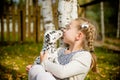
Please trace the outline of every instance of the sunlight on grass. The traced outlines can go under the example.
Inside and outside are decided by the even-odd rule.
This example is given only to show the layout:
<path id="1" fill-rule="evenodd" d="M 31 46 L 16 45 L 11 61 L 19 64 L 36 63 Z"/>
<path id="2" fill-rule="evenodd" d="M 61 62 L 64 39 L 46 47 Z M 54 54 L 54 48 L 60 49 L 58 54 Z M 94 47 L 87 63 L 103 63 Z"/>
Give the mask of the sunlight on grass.
<path id="1" fill-rule="evenodd" d="M 18 79 L 18 80 L 20 79 L 18 78 L 27 80 L 27 74 L 25 70 L 26 66 L 26 65 L 31 64 L 33 64 L 34 59 L 39 55 L 39 52 L 41 48 L 41 44 L 37 44 L 29 43 L 30 44 L 25 44 L 21 45 L 23 44 L 19 44 L 4 46 L 0 47 L 0 78 L 1 78 L 0 80 L 4 80 L 6 79 L 13 80 L 15 77 L 15 80 Z"/>

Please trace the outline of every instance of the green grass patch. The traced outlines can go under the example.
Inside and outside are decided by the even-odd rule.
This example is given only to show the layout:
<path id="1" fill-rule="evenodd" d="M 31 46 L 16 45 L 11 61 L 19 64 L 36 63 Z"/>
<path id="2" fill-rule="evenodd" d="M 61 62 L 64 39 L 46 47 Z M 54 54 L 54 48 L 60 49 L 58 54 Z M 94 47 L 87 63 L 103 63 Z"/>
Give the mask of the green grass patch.
<path id="1" fill-rule="evenodd" d="M 97 66 L 99 73 L 94 73 L 91 71 L 89 72 L 85 80 L 119 80 L 120 79 L 119 74 L 120 76 L 120 60 L 119 56 L 120 56 L 119 52 L 117 52 L 111 51 L 107 49 L 99 47 L 98 47 L 94 50 L 96 51 L 97 61 Z"/>
<path id="2" fill-rule="evenodd" d="M 41 44 L 40 43 L 38 44 L 32 43 L 29 43 L 25 44 L 17 44 L 4 46 L 0 46 L 0 78 L 1 78 L 0 80 L 10 80 L 8 79 L 13 80 L 19 79 L 18 80 L 20 79 L 27 80 L 26 77 L 27 77 L 26 70 L 25 72 L 26 65 L 31 64 L 32 64 L 34 60 L 39 54 L 41 48 Z"/>
<path id="3" fill-rule="evenodd" d="M 14 44 L 10 45 L 0 46 L 0 80 L 28 80 L 27 78 L 27 74 L 25 70 L 25 69 L 28 64 L 32 64 L 35 59 L 39 54 L 40 51 L 42 47 L 42 44 L 40 43 L 26 43 L 22 44 Z M 110 50 L 103 48 L 98 47 L 96 48 L 95 49 L 98 60 L 97 65 L 99 72 L 99 74 L 96 74 L 91 71 L 88 74 L 85 80 L 119 80 L 120 78 L 119 79 L 120 64 L 120 60 L 119 56 L 120 56 L 119 52 L 110 51 Z"/>

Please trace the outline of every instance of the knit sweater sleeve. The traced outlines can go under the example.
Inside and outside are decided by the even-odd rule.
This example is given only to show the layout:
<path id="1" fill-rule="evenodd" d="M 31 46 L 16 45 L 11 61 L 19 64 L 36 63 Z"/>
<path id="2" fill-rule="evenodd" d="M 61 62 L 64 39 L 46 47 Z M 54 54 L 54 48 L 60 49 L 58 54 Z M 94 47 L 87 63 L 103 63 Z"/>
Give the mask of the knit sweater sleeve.
<path id="1" fill-rule="evenodd" d="M 65 65 L 56 64 L 49 61 L 50 60 L 45 60 L 43 63 L 44 66 L 47 71 L 52 73 L 53 75 L 61 79 L 67 78 L 73 76 L 82 74 L 86 74 L 89 70 L 91 62 L 91 56 L 89 52 L 85 52 L 83 53 L 77 53 L 74 55 L 69 63 Z"/>

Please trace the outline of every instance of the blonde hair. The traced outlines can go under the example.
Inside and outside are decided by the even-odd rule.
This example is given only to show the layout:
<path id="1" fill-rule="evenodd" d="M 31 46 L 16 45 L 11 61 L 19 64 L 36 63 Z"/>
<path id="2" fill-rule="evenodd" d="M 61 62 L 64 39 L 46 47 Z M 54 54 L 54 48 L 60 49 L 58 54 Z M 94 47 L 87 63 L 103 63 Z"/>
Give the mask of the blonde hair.
<path id="1" fill-rule="evenodd" d="M 89 50 L 92 56 L 92 59 L 91 68 L 93 72 L 97 72 L 96 65 L 97 61 L 96 57 L 94 53 L 94 43 L 96 36 L 96 29 L 94 25 L 88 20 L 84 18 L 78 18 L 74 20 L 79 22 L 78 28 L 77 26 L 78 30 L 80 30 L 85 36 L 85 37 L 83 41 L 83 45 L 82 43 L 84 49 Z"/>

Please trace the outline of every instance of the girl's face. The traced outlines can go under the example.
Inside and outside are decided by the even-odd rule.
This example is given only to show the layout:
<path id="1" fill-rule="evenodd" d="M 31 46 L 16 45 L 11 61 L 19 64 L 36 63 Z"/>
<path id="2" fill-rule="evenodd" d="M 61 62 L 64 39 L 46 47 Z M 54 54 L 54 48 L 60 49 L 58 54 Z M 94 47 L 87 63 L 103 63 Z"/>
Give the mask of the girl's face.
<path id="1" fill-rule="evenodd" d="M 77 29 L 78 23 L 78 22 L 74 20 L 75 21 L 73 21 L 68 25 L 67 25 L 65 30 L 64 28 L 64 30 L 63 33 L 64 31 L 63 37 L 63 41 L 68 44 L 73 44 L 77 35 L 78 31 Z"/>

